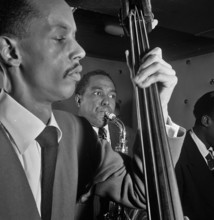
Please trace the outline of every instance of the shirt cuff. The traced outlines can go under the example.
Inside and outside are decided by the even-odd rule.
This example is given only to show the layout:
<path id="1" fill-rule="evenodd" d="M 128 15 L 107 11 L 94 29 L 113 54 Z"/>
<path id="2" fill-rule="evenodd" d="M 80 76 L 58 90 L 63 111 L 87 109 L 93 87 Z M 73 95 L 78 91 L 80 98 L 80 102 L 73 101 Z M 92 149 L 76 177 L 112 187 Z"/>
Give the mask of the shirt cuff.
<path id="1" fill-rule="evenodd" d="M 168 137 L 174 138 L 172 137 L 177 137 L 180 126 L 174 123 L 168 115 L 166 123 L 166 130 Z"/>

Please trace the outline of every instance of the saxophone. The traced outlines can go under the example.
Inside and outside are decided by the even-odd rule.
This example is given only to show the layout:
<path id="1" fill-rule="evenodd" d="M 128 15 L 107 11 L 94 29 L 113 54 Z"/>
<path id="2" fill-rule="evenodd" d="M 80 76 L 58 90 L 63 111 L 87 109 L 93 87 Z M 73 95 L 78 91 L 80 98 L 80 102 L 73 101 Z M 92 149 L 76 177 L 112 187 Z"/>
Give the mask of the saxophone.
<path id="1" fill-rule="evenodd" d="M 120 152 L 126 154 L 128 154 L 128 148 L 126 142 L 127 142 L 126 137 L 126 129 L 124 123 L 118 118 L 117 118 L 115 114 L 107 112 L 105 112 L 105 116 L 108 117 L 106 118 L 116 125 L 119 129 L 120 133 L 119 142 L 117 146 L 115 147 L 115 151 Z"/>
<path id="2" fill-rule="evenodd" d="M 117 118 L 115 114 L 107 112 L 105 112 L 105 115 L 107 119 L 116 125 L 119 129 L 120 135 L 119 139 L 119 143 L 115 146 L 115 150 L 116 152 L 120 152 L 126 154 L 128 154 L 128 147 L 126 143 L 127 142 L 126 137 L 126 129 L 124 123 L 118 118 Z M 104 215 L 104 219 L 107 220 L 130 220 L 129 216 L 126 213 L 123 206 L 119 205 L 119 204 L 112 201 L 110 201 L 109 204 L 109 211 Z"/>

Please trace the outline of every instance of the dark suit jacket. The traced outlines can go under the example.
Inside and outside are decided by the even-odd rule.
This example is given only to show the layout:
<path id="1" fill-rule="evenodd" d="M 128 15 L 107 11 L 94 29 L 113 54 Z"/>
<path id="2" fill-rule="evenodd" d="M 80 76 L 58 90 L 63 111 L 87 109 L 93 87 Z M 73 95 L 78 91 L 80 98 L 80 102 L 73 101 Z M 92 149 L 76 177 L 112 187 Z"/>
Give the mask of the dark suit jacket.
<path id="1" fill-rule="evenodd" d="M 91 176 L 93 176 L 97 165 L 93 158 L 96 158 L 96 151 L 94 152 L 96 141 L 96 136 L 93 140 L 93 131 L 90 126 L 85 120 L 77 118 L 69 114 L 55 112 L 56 119 L 62 131 L 63 135 L 59 145 L 55 175 L 53 199 L 52 220 L 71 220 L 75 219 L 76 202 L 80 196 L 88 190 L 87 187 L 91 180 Z M 0 206 L 0 220 L 41 220 L 36 205 L 34 198 L 21 164 L 7 136 L 0 125 Z M 87 146 L 87 154 L 83 152 Z"/>
<path id="2" fill-rule="evenodd" d="M 188 132 L 186 136 L 178 162 L 175 169 L 176 173 L 179 190 L 184 213 L 187 216 L 192 220 L 209 220 L 214 219 L 214 178 L 211 173 L 204 159 L 200 153 L 195 143 Z"/>
<path id="3" fill-rule="evenodd" d="M 109 144 L 105 140 L 102 144 L 98 139 L 90 124 L 85 119 L 76 117 L 69 113 L 59 111 L 55 111 L 54 114 L 63 134 L 62 138 L 59 145 L 56 168 L 53 193 L 52 220 L 57 220 L 92 219 L 90 211 L 85 219 L 79 216 L 80 202 L 79 202 L 83 195 L 87 194 L 94 184 L 98 183 L 101 185 L 110 177 L 114 179 L 114 185 L 110 184 L 108 189 L 102 192 L 114 199 L 126 202 L 127 198 L 123 199 L 115 197 L 114 192 L 112 193 L 112 187 L 117 191 L 124 187 L 129 187 L 123 192 L 129 191 L 130 178 L 128 173 L 125 168 L 123 160 L 120 155 L 114 152 Z M 0 214 L 0 220 L 41 220 L 36 205 L 35 201 L 22 166 L 3 128 L 0 125 Z M 133 200 L 145 207 L 144 198 L 144 189 L 141 195 L 137 194 L 142 198 L 142 202 L 133 194 Z M 124 186 L 122 179 L 127 179 L 129 185 Z"/>
<path id="4" fill-rule="evenodd" d="M 80 219 L 78 214 L 80 198 L 91 189 L 90 193 L 94 189 L 92 186 L 96 185 L 96 194 L 102 197 L 109 197 L 116 201 L 132 207 L 136 207 L 145 208 L 145 193 L 144 186 L 142 182 L 142 173 L 139 172 L 130 174 L 126 166 L 132 167 L 132 172 L 142 170 L 141 161 L 136 154 L 134 163 L 130 166 L 124 162 L 120 155 L 114 152 L 109 144 L 105 141 L 102 143 L 98 140 L 90 124 L 85 120 L 74 116 L 68 113 L 55 110 L 54 114 L 63 134 L 62 138 L 59 145 L 55 175 L 53 194 L 52 216 L 52 220 L 69 220 Z M 20 162 L 4 130 L 0 127 L 0 220 L 41 220 L 29 185 L 27 179 Z M 86 219 L 90 219 L 90 212 Z"/>
<path id="5" fill-rule="evenodd" d="M 105 190 L 112 184 L 117 185 L 115 184 L 118 184 L 110 179 L 105 183 L 107 184 L 99 184 L 97 185 L 95 194 L 94 199 L 94 219 L 98 220 L 103 219 L 103 214 L 105 214 L 108 210 L 109 200 L 103 198 L 96 195 L 103 195 Z M 181 128 L 180 128 L 177 138 L 168 138 L 171 152 L 174 165 L 177 161 L 180 154 L 181 147 L 183 143 L 185 135 L 185 129 Z M 135 147 L 139 145 L 136 141 L 136 135 L 137 135 L 134 131 L 129 128 L 127 130 L 127 143 L 129 150 L 129 155 L 132 156 L 136 156 L 133 152 Z M 119 131 L 117 127 L 113 124 L 109 123 L 109 129 L 111 140 L 111 144 L 113 149 L 116 144 L 118 144 L 119 136 Z M 143 219 L 147 216 L 146 215 L 145 209 L 134 209 L 126 208 L 126 212 L 128 213 L 130 217 L 135 216 L 134 219 Z M 112 188 L 112 194 L 117 195 L 118 195 L 118 198 L 121 191 L 122 190 L 115 191 L 114 192 Z M 133 168 L 136 172 L 137 169 L 134 166 Z M 132 205 L 127 203 L 127 206 L 132 206 Z M 136 207 L 141 208 L 135 203 Z M 139 157 L 138 159 L 137 158 L 138 162 L 140 161 Z M 125 159 L 129 159 L 131 158 L 127 158 Z M 127 197 L 126 202 L 128 199 Z"/>
<path id="6" fill-rule="evenodd" d="M 101 197 L 95 195 L 93 201 L 93 211 L 94 219 L 98 220 L 102 220 L 105 213 L 106 214 L 109 210 L 109 204 L 110 200 L 105 198 L 101 198 Z M 118 127 L 114 124 L 110 122 L 109 122 L 108 126 L 110 135 L 112 149 L 115 150 L 115 147 L 118 145 L 120 137 L 120 131 Z M 128 150 L 128 155 L 131 156 L 133 155 L 133 148 L 136 136 L 135 131 L 128 127 L 126 127 L 126 135 Z M 127 211 L 129 211 L 128 209 Z"/>

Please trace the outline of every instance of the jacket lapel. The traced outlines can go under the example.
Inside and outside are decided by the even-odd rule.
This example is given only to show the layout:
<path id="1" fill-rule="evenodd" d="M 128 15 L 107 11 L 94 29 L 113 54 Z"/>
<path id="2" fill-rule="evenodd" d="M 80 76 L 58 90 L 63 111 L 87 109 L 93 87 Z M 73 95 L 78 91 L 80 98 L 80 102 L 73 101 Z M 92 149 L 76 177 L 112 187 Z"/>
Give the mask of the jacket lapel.
<path id="1" fill-rule="evenodd" d="M 41 219 L 38 212 L 34 198 L 24 171 L 20 162 L 7 135 L 1 125 L 0 128 L 0 144 L 1 148 L 0 159 L 0 180 L 1 178 L 0 185 L 0 196 L 1 200 L 0 207 L 0 219 L 17 219 L 28 220 L 30 219 L 35 220 L 39 220 Z"/>
<path id="2" fill-rule="evenodd" d="M 191 173 L 197 187 L 199 193 L 204 197 L 205 201 L 207 201 L 207 204 L 211 204 L 214 209 L 214 178 L 207 165 L 204 159 L 200 153 L 196 145 L 192 139 L 189 133 L 188 133 L 186 138 L 188 139 L 184 142 L 187 143 L 183 147 L 187 149 L 187 166 Z"/>

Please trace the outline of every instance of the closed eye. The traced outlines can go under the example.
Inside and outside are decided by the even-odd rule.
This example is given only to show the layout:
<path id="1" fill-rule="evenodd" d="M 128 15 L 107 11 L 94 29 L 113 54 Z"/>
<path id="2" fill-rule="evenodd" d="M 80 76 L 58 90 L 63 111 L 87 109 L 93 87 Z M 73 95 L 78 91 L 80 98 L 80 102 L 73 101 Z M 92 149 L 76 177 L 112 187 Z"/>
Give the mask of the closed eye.
<path id="1" fill-rule="evenodd" d="M 67 39 L 65 38 L 67 37 L 62 36 L 64 37 L 58 37 L 54 38 L 56 41 L 61 42 Z"/>

